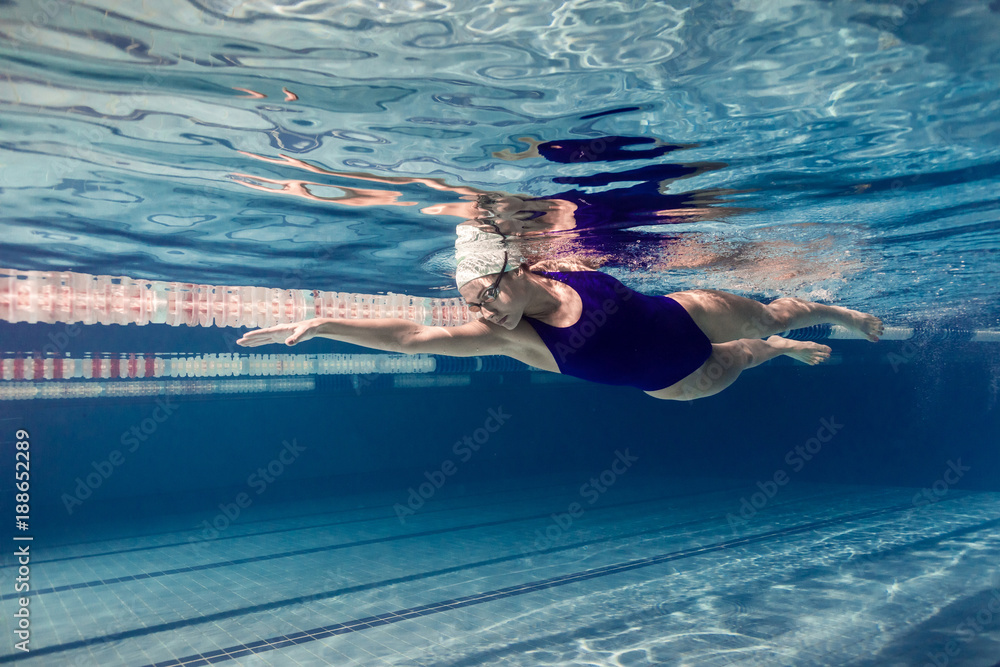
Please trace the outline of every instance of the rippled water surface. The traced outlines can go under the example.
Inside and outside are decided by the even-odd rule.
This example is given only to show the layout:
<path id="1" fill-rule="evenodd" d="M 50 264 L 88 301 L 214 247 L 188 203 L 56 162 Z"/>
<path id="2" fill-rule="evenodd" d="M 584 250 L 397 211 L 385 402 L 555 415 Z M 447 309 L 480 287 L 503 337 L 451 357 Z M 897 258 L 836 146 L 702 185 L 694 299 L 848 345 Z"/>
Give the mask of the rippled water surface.
<path id="1" fill-rule="evenodd" d="M 1000 154 L 1000 16 L 996 3 L 935 0 L 879 3 L 805 1 L 672 3 L 590 2 L 212 2 L 7 2 L 0 7 L 4 76 L 0 84 L 0 222 L 4 239 L 0 264 L 8 268 L 69 270 L 171 280 L 369 292 L 453 295 L 454 227 L 463 218 L 441 212 L 463 200 L 462 187 L 542 197 L 572 189 L 592 193 L 652 183 L 679 213 L 598 232 L 561 232 L 536 238 L 539 254 L 572 253 L 603 257 L 608 270 L 649 293 L 709 285 L 759 297 L 789 294 L 866 308 L 898 321 L 993 325 L 1000 317 L 994 286 L 1000 277 L 997 185 Z M 545 142 L 594 140 L 612 136 L 653 138 L 679 148 L 659 157 L 608 162 L 508 158 L 531 148 L 522 136 Z M 687 178 L 649 180 L 641 169 L 666 164 L 694 167 Z M 387 177 L 434 177 L 434 181 L 386 183 Z"/>

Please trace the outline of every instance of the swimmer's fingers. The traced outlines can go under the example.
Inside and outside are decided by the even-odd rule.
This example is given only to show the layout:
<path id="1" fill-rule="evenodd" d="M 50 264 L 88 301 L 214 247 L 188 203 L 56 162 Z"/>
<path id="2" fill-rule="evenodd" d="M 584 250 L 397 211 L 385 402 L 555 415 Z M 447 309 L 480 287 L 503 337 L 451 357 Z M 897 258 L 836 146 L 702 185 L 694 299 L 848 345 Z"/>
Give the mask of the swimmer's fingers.
<path id="1" fill-rule="evenodd" d="M 290 346 L 314 336 L 315 321 L 307 320 L 300 322 L 278 325 L 271 327 L 248 332 L 235 342 L 239 345 L 249 347 L 255 347 L 270 344 L 285 344 Z"/>
<path id="2" fill-rule="evenodd" d="M 318 319 L 312 319 L 299 322 L 288 326 L 294 327 L 294 332 L 283 341 L 288 345 L 291 346 L 309 339 L 313 338 L 316 334 L 321 323 Z"/>
<path id="3" fill-rule="evenodd" d="M 239 345 L 246 347 L 255 347 L 268 344 L 283 342 L 289 335 L 288 325 L 279 325 L 277 326 L 248 332 L 235 342 Z"/>

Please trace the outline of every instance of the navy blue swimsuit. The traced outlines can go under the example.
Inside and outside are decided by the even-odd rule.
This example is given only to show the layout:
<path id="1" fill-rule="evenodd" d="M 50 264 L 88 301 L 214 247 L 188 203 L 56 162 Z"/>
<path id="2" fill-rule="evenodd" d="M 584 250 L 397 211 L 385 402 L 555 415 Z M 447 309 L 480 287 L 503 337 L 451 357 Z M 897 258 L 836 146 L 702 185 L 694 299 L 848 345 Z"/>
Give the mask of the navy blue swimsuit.
<path id="1" fill-rule="evenodd" d="M 584 139 L 569 139 L 544 142 L 536 147 L 542 157 L 551 162 L 566 163 L 652 159 L 683 147 L 678 145 L 656 145 L 655 138 L 647 137 L 604 136 Z M 650 148 L 634 150 L 627 147 L 654 144 Z"/>
<path id="2" fill-rule="evenodd" d="M 575 231 L 586 230 L 608 229 L 656 224 L 669 224 L 690 221 L 682 216 L 671 216 L 662 212 L 674 209 L 684 209 L 698 206 L 693 195 L 689 193 L 668 195 L 660 193 L 660 181 L 679 178 L 697 172 L 694 166 L 670 164 L 656 164 L 622 172 L 574 177 L 559 177 L 552 179 L 555 183 L 576 185 L 584 187 L 603 187 L 617 182 L 640 181 L 635 185 L 591 192 L 574 189 L 542 197 L 534 198 L 528 201 L 563 200 L 574 204 Z"/>
<path id="3" fill-rule="evenodd" d="M 644 391 L 663 389 L 682 379 L 700 367 L 712 353 L 711 342 L 677 301 L 665 296 L 650 296 L 635 292 L 611 276 L 597 271 L 536 273 L 570 286 L 580 295 L 583 303 L 582 315 L 575 325 L 563 328 L 554 327 L 532 318 L 526 318 L 555 358 L 561 373 L 604 384 L 633 386 Z"/>

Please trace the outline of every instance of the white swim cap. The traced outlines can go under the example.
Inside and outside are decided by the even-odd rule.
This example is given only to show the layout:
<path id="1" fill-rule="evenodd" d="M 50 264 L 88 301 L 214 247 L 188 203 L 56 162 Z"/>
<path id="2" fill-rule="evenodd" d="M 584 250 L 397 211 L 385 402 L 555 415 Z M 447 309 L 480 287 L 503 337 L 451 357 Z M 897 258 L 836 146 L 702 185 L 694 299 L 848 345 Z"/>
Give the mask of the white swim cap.
<path id="1" fill-rule="evenodd" d="M 513 269 L 521 264 L 522 258 L 516 249 L 508 246 L 501 235 L 483 231 L 473 226 L 461 224 L 457 226 L 456 253 L 457 265 L 455 279 L 459 288 L 471 281 L 484 276 L 496 274 Z M 505 254 L 507 259 L 504 263 Z"/>

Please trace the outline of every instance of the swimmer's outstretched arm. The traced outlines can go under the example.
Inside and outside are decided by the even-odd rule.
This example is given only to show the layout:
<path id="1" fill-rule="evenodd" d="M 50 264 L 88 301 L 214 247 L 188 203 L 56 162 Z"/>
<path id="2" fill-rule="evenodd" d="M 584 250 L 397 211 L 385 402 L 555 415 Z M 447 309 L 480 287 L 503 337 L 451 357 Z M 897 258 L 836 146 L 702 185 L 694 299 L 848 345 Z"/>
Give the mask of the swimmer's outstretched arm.
<path id="1" fill-rule="evenodd" d="M 315 337 L 322 337 L 378 350 L 411 354 L 421 353 L 454 356 L 499 355 L 517 356 L 502 328 L 482 320 L 455 327 L 426 326 L 402 319 L 346 320 L 331 318 L 316 318 L 293 323 L 279 325 L 246 333 L 236 343 L 248 347 L 279 343 L 291 346 Z"/>
<path id="2" fill-rule="evenodd" d="M 450 186 L 441 177 L 380 176 L 364 172 L 340 172 L 313 165 L 305 161 L 279 154 L 279 158 L 272 158 L 244 151 L 236 151 L 242 154 L 266 162 L 294 166 L 308 171 L 346 178 L 390 184 L 421 184 L 433 189 L 451 192 L 461 195 L 469 195 L 473 196 L 489 192 L 469 186 Z"/>

